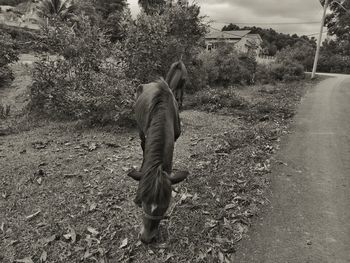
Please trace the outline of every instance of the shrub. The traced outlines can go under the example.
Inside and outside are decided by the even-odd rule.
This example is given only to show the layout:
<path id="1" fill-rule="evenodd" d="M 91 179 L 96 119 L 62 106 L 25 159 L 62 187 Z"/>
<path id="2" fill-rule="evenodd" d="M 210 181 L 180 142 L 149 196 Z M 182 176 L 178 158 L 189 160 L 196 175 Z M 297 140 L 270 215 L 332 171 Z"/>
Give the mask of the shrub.
<path id="1" fill-rule="evenodd" d="M 227 89 L 223 88 L 211 88 L 202 90 L 196 93 L 190 101 L 190 106 L 193 107 L 200 108 L 207 111 L 216 111 L 222 109 L 232 110 L 237 109 L 243 109 L 249 107 L 249 102 L 245 98 L 241 96 L 236 93 L 235 88 L 232 87 Z"/>
<path id="2" fill-rule="evenodd" d="M 224 43 L 219 43 L 217 49 L 209 51 L 204 51 L 198 56 L 203 62 L 203 66 L 207 76 L 207 80 L 208 84 L 213 85 L 223 85 L 226 87 L 230 85 L 243 83 L 252 84 L 254 81 L 255 72 L 256 68 L 256 62 L 254 58 L 248 54 L 241 54 L 235 51 L 233 45 Z"/>
<path id="3" fill-rule="evenodd" d="M 271 65 L 271 73 L 272 79 L 282 81 L 290 81 L 302 79 L 305 77 L 304 68 L 302 65 L 295 61 L 286 61 L 278 63 L 278 62 Z"/>
<path id="4" fill-rule="evenodd" d="M 21 53 L 28 53 L 34 51 L 38 51 L 36 45 L 35 47 L 35 42 L 39 40 L 39 35 L 33 30 L 23 28 L 15 27 L 11 27 L 4 24 L 0 24 L 0 31 L 2 31 L 5 33 L 9 34 L 13 40 L 16 44 L 14 48 L 17 50 Z"/>
<path id="5" fill-rule="evenodd" d="M 291 47 L 292 46 L 288 46 L 279 52 L 277 53 L 276 58 L 277 62 L 291 61 L 295 61 L 302 65 L 306 70 L 310 71 L 312 70 L 314 58 L 316 50 L 316 46 L 311 44 L 310 42 L 303 41 L 299 41 Z"/>
<path id="6" fill-rule="evenodd" d="M 1 31 L 0 32 L 0 87 L 5 83 L 11 80 L 13 80 L 13 74 L 10 68 L 9 69 L 9 64 L 14 63 L 12 62 L 18 61 L 18 53 L 16 49 L 15 43 L 12 39 L 10 35 Z"/>
<path id="7" fill-rule="evenodd" d="M 286 60 L 282 62 L 275 62 L 270 64 L 264 65 L 258 65 L 257 70 L 256 79 L 263 84 L 273 83 L 277 81 L 282 81 L 286 82 L 291 81 L 303 79 L 305 77 L 304 68 L 302 65 L 295 61 L 291 60 Z"/>
<path id="8" fill-rule="evenodd" d="M 256 76 L 256 80 L 262 84 L 268 84 L 274 82 L 271 75 L 271 64 L 259 64 L 257 65 Z"/>
<path id="9" fill-rule="evenodd" d="M 152 81 L 159 76 L 165 76 L 172 63 L 182 58 L 189 72 L 190 82 L 189 89 L 194 90 L 203 84 L 203 72 L 201 62 L 197 56 L 204 44 L 204 38 L 206 31 L 206 27 L 199 15 L 199 8 L 196 4 L 183 7 L 180 5 L 176 4 L 171 7 L 167 7 L 162 14 L 147 15 L 144 11 L 139 15 L 134 23 L 130 23 L 123 43 L 126 60 L 129 65 L 127 74 L 131 78 L 135 78 L 142 83 Z"/>
<path id="10" fill-rule="evenodd" d="M 84 17 L 78 29 L 74 29 L 58 21 L 54 21 L 51 26 L 44 28 L 43 33 L 42 45 L 52 52 L 54 51 L 58 56 L 58 60 L 51 60 L 49 56 L 41 56 L 39 62 L 35 63 L 33 78 L 33 84 L 31 88 L 31 108 L 54 117 L 89 120 L 94 123 L 104 123 L 114 121 L 119 121 L 130 115 L 132 107 L 132 85 L 125 75 L 125 64 L 121 57 L 120 49 L 111 43 L 107 36 L 97 27 L 92 25 Z"/>

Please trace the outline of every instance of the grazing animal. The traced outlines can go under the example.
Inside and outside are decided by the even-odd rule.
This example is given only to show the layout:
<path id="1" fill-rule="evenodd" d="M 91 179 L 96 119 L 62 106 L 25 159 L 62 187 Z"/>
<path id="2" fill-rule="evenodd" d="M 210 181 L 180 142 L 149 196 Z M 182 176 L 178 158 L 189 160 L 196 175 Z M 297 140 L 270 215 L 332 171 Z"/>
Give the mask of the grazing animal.
<path id="1" fill-rule="evenodd" d="M 167 73 L 166 80 L 175 97 L 180 109 L 182 108 L 184 91 L 186 87 L 188 80 L 188 73 L 186 68 L 182 60 L 179 60 L 171 65 L 169 72 Z"/>
<path id="2" fill-rule="evenodd" d="M 161 79 L 159 81 L 139 86 L 136 93 L 135 115 L 138 127 L 143 153 L 143 161 L 140 171 L 133 170 L 127 175 L 140 182 L 134 202 L 143 209 L 143 226 L 141 232 L 141 240 L 145 243 L 149 243 L 157 236 L 159 223 L 163 219 L 171 200 L 172 185 L 181 182 L 188 176 L 188 172 L 184 171 L 179 171 L 172 174 L 172 165 L 174 146 L 175 142 L 179 137 L 181 133 L 180 121 L 178 111 L 178 106 L 173 94 L 165 81 Z"/>

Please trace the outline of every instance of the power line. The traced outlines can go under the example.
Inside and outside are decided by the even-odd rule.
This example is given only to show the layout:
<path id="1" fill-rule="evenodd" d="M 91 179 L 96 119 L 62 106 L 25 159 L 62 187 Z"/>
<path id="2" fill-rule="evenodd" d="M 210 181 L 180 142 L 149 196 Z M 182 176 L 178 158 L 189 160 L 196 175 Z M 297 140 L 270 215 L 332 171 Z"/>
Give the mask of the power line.
<path id="1" fill-rule="evenodd" d="M 218 29 L 211 26 L 208 26 L 212 29 L 219 32 L 225 33 L 225 34 L 234 36 L 238 37 L 242 37 L 242 35 L 240 35 L 232 33 L 227 33 L 231 31 L 223 31 Z M 313 34 L 303 35 L 300 36 L 304 36 L 308 36 L 306 37 L 317 35 L 320 33 L 311 33 Z M 323 33 L 328 33 L 327 31 L 325 31 L 321 33 L 325 34 Z"/>
<path id="2" fill-rule="evenodd" d="M 317 35 L 320 33 L 315 33 L 306 35 L 304 35 L 308 37 L 311 36 Z M 329 33 L 327 31 L 323 31 L 322 34 L 327 33 Z"/>
<path id="3" fill-rule="evenodd" d="M 312 21 L 294 22 L 274 22 L 270 23 L 260 22 L 230 22 L 218 20 L 210 20 L 213 22 L 227 24 L 245 25 L 292 25 L 309 24 L 317 24 L 320 22 L 318 21 Z"/>

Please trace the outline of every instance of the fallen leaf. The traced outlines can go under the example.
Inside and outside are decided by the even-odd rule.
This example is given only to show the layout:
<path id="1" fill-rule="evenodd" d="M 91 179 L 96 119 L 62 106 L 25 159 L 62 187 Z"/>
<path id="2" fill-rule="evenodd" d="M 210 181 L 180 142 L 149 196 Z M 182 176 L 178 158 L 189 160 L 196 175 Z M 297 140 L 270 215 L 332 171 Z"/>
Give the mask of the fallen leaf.
<path id="1" fill-rule="evenodd" d="M 27 257 L 22 259 L 16 260 L 15 261 L 15 262 L 22 263 L 34 263 L 31 258 L 32 257 Z"/>
<path id="2" fill-rule="evenodd" d="M 91 227 L 87 227 L 87 230 L 94 236 L 98 235 L 99 233 L 97 230 Z"/>
<path id="3" fill-rule="evenodd" d="M 175 254 L 169 253 L 166 258 L 165 261 L 165 262 L 172 258 L 174 255 Z"/>
<path id="4" fill-rule="evenodd" d="M 17 240 L 12 240 L 9 244 L 9 246 L 14 245 L 20 242 Z"/>
<path id="5" fill-rule="evenodd" d="M 56 235 L 55 234 L 47 238 L 42 239 L 42 243 L 45 245 L 48 245 L 55 240 L 56 240 Z"/>
<path id="6" fill-rule="evenodd" d="M 105 144 L 109 147 L 116 148 L 120 147 L 118 144 L 110 142 L 106 143 Z"/>
<path id="7" fill-rule="evenodd" d="M 230 204 L 226 205 L 224 209 L 227 210 L 228 210 L 232 209 L 236 207 L 236 204 Z"/>
<path id="8" fill-rule="evenodd" d="M 218 254 L 220 263 L 223 263 L 224 261 L 224 256 L 222 252 L 219 252 Z"/>
<path id="9" fill-rule="evenodd" d="M 97 208 L 97 204 L 95 203 L 91 203 L 89 209 L 89 211 L 92 211 L 96 209 Z"/>
<path id="10" fill-rule="evenodd" d="M 71 227 L 69 226 L 68 228 L 69 232 L 67 234 L 63 235 L 67 240 L 71 239 L 73 245 L 76 241 L 76 234 L 75 230 Z"/>
<path id="11" fill-rule="evenodd" d="M 28 216 L 26 216 L 27 221 L 28 220 L 32 219 L 37 216 L 42 212 L 40 210 L 36 212 L 35 213 Z"/>
<path id="12" fill-rule="evenodd" d="M 74 247 L 74 251 L 77 252 L 82 251 L 85 249 L 82 247 Z"/>
<path id="13" fill-rule="evenodd" d="M 205 227 L 207 228 L 211 228 L 215 227 L 218 223 L 218 221 L 214 220 L 209 220 L 205 223 Z"/>
<path id="14" fill-rule="evenodd" d="M 119 248 L 125 248 L 128 244 L 128 238 L 125 238 L 122 242 Z"/>
<path id="15" fill-rule="evenodd" d="M 98 147 L 96 143 L 91 143 L 88 148 L 90 150 L 88 151 L 93 151 L 97 149 L 97 147 Z"/>
<path id="16" fill-rule="evenodd" d="M 5 226 L 4 222 L 2 222 L 0 228 L 0 229 L 4 234 L 4 226 Z"/>
<path id="17" fill-rule="evenodd" d="M 92 253 L 88 250 L 86 250 L 83 256 L 83 259 L 87 259 L 91 257 L 93 254 L 94 253 Z"/>
<path id="18" fill-rule="evenodd" d="M 37 180 L 38 184 L 41 185 L 42 181 L 42 177 L 39 177 Z"/>
<path id="19" fill-rule="evenodd" d="M 41 261 L 39 262 L 45 262 L 47 259 L 47 252 L 44 250 L 41 255 L 39 260 Z"/>

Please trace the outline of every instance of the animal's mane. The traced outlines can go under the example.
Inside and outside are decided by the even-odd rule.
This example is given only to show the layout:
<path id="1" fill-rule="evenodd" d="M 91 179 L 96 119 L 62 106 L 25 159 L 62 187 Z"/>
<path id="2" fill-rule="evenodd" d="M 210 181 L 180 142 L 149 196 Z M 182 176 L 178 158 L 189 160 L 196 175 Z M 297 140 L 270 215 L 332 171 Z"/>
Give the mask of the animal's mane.
<path id="1" fill-rule="evenodd" d="M 144 202 L 148 204 L 156 204 L 159 206 L 166 206 L 170 200 L 171 196 L 171 183 L 169 179 L 163 170 L 161 165 L 153 167 L 144 174 L 140 182 L 138 190 L 136 199 L 136 203 L 140 204 Z"/>
<path id="2" fill-rule="evenodd" d="M 167 111 L 169 101 L 172 95 L 167 83 L 161 78 L 155 82 L 158 86 L 158 90 L 152 100 L 151 112 L 150 114 L 151 118 L 147 132 L 146 141 L 146 150 L 145 154 L 147 159 L 145 163 L 144 174 L 140 182 L 137 197 L 137 202 L 156 203 L 160 205 L 170 199 L 171 191 L 171 184 L 169 180 L 163 172 L 162 163 L 165 144 L 166 109 Z"/>

